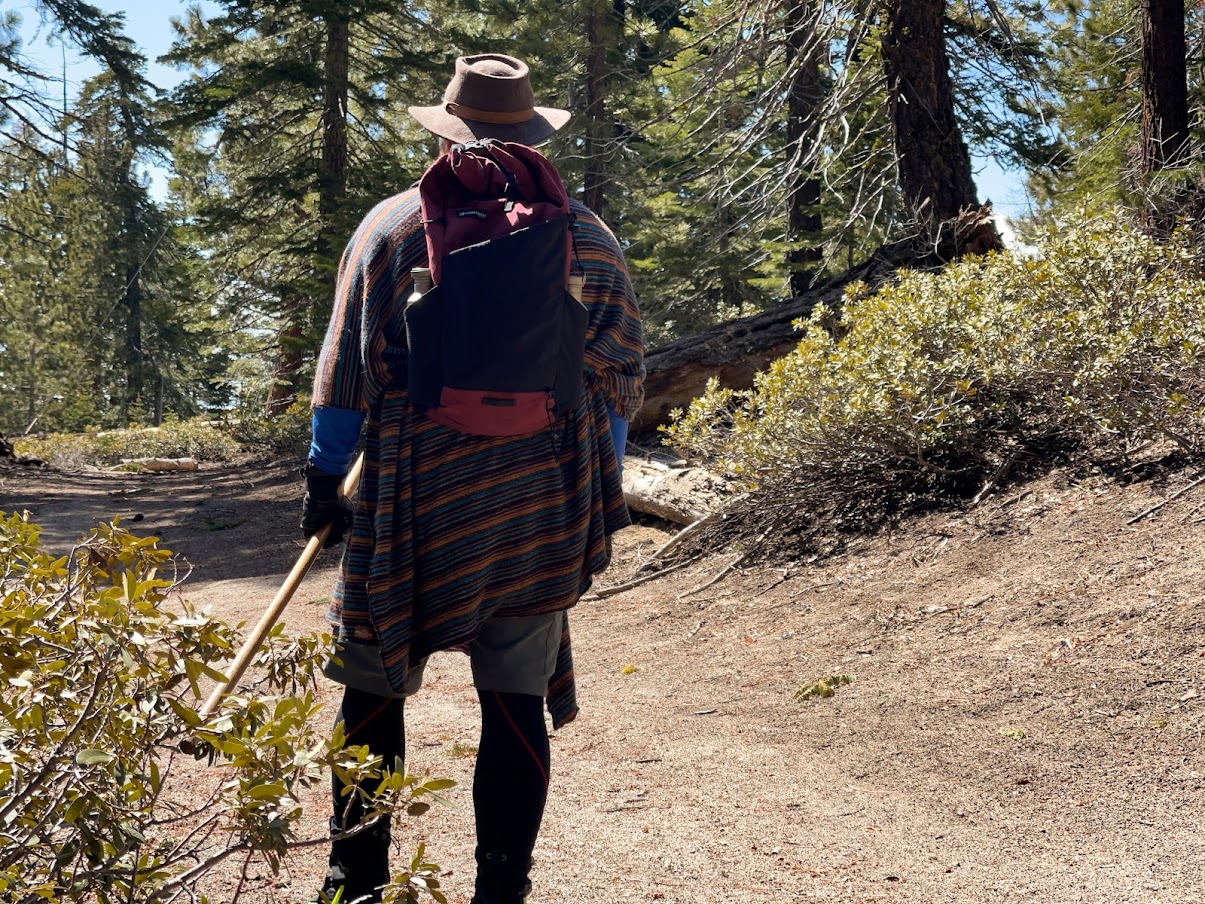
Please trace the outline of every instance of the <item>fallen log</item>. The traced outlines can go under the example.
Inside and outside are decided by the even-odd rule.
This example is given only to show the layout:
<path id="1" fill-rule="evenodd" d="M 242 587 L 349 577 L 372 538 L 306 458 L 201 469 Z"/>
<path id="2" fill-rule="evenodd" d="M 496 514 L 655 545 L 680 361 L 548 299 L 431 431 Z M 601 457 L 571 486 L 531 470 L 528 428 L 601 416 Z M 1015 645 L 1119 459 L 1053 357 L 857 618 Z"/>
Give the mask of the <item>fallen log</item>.
<path id="1" fill-rule="evenodd" d="M 645 403 L 630 424 L 634 434 L 649 431 L 668 422 L 671 410 L 685 407 L 703 392 L 709 379 L 716 376 L 723 386 L 738 389 L 752 387 L 754 375 L 771 361 L 789 352 L 801 338 L 793 322 L 809 316 L 818 303 L 834 306 L 841 300 L 844 286 L 833 286 L 798 298 L 765 312 L 727 322 L 652 350 L 646 354 Z"/>
<path id="2" fill-rule="evenodd" d="M 631 510 L 655 516 L 674 523 L 688 525 L 697 522 L 719 507 L 729 492 L 729 487 L 723 479 L 710 472 L 698 467 L 675 468 L 659 462 L 629 457 L 624 459 L 623 482 L 625 500 Z"/>
<path id="3" fill-rule="evenodd" d="M 824 285 L 767 311 L 719 324 L 700 333 L 656 348 L 646 353 L 645 403 L 630 423 L 633 435 L 649 432 L 668 421 L 671 410 L 683 408 L 704 392 L 707 382 L 715 376 L 724 387 L 741 390 L 752 387 L 754 376 L 771 361 L 790 352 L 801 338 L 793 323 L 808 317 L 819 304 L 838 309 L 846 286 L 861 280 L 875 289 L 892 280 L 899 268 L 934 269 L 966 254 L 980 254 L 1003 248 L 989 207 L 967 211 L 955 220 L 922 230 L 909 237 L 883 245 L 865 261 Z"/>

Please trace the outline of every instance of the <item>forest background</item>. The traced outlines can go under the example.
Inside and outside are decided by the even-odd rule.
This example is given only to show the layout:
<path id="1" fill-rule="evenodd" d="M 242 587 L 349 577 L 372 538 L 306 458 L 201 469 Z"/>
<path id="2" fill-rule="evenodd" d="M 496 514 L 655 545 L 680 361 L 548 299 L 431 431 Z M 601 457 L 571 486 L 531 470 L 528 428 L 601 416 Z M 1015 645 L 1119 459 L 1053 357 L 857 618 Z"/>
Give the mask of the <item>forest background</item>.
<path id="1" fill-rule="evenodd" d="M 1143 4 L 1118 0 L 956 0 L 665 2 L 661 0 L 441 0 L 426 3 L 226 0 L 179 8 L 170 48 L 157 63 L 130 37 L 148 28 L 146 7 L 128 22 L 116 3 L 95 7 L 73 0 L 5 4 L 0 39 L 0 432 L 79 431 L 205 416 L 280 413 L 303 397 L 326 320 L 339 254 L 356 223 L 373 204 L 416 180 L 435 151 L 432 139 L 408 119 L 404 107 L 440 97 L 455 55 L 502 49 L 531 61 L 539 101 L 574 110 L 572 125 L 546 148 L 575 194 L 609 221 L 624 248 L 641 298 L 649 347 L 800 297 L 871 257 L 889 241 L 928 235 L 986 198 L 974 178 L 973 159 L 1025 186 L 1026 205 L 1008 209 L 1021 232 L 1082 212 L 1084 203 L 1151 208 L 1153 191 L 1142 136 Z M 1177 4 L 1185 54 L 1157 57 L 1187 81 L 1191 130 L 1201 127 L 1205 12 Z M 46 39 L 62 44 L 61 68 L 47 51 Z M 75 85 L 82 58 L 96 74 Z"/>
<path id="2" fill-rule="evenodd" d="M 269 696 L 228 695 L 209 723 L 198 714 L 202 683 L 237 647 L 237 629 L 172 601 L 164 534 L 212 580 L 195 595 L 242 618 L 296 553 L 297 469 L 308 434 L 306 392 L 344 243 L 371 205 L 414 182 L 436 149 L 404 109 L 440 96 L 456 55 L 500 48 L 530 60 L 540 101 L 573 110 L 573 123 L 546 147 L 572 190 L 615 228 L 640 295 L 649 352 L 642 430 L 683 409 L 666 432 L 685 469 L 629 454 L 625 497 L 641 472 L 700 479 L 709 499 L 676 512 L 681 532 L 641 526 L 615 544 L 621 566 L 596 593 L 632 595 L 592 623 L 599 708 L 627 706 L 645 660 L 676 664 L 648 700 L 739 679 L 739 698 L 684 706 L 676 740 L 636 710 L 585 763 L 581 839 L 624 820 L 615 798 L 611 776 L 688 749 L 699 770 L 670 788 L 664 835 L 638 812 L 606 862 L 565 846 L 549 864 L 731 897 L 730 854 L 713 828 L 744 808 L 752 841 L 821 823 L 846 834 L 756 867 L 793 902 L 803 875 L 869 900 L 891 882 L 910 900 L 923 882 L 985 901 L 1021 893 L 1019 875 L 1045 900 L 1135 900 L 1166 881 L 1166 900 L 1198 900 L 1200 784 L 1188 752 L 1200 750 L 1199 505 L 1155 533 L 1135 529 L 1205 482 L 1205 190 L 1205 10 L 1182 0 L 562 0 L 279 0 L 213 0 L 179 11 L 170 44 L 150 50 L 130 37 L 172 7 L 129 6 L 130 19 L 78 0 L 25 0 L 0 6 L 0 433 L 8 517 L 0 521 L 7 623 L 0 656 L 6 757 L 0 759 L 0 898 L 30 901 L 67 888 L 74 899 L 163 901 L 213 870 L 238 893 L 258 852 L 274 867 L 293 845 L 325 844 L 327 822 L 308 803 L 327 769 L 352 762 L 380 808 L 419 814 L 434 787 L 400 775 L 378 783 L 379 763 L 312 726 L 322 697 L 307 692 L 327 641 L 274 635 L 261 660 Z M 160 755 L 181 743 L 223 760 L 224 792 L 176 801 Z M 989 159 L 1024 185 L 1028 206 L 1013 222 L 1021 243 L 1009 253 L 974 162 Z M 147 538 L 104 525 L 71 557 L 43 547 L 33 517 L 60 531 L 134 508 Z M 150 457 L 241 461 L 187 475 L 57 474 L 35 463 L 144 471 Z M 799 719 L 796 705 L 849 684 L 840 656 L 859 671 L 833 718 Z M 676 791 L 714 786 L 712 745 L 749 756 L 702 805 Z M 815 819 L 781 805 L 783 779 L 827 804 Z M 419 851 L 401 881 L 415 898 L 437 872 Z M 616 897 L 570 872 L 557 879 L 593 901 Z M 282 465 L 246 468 L 246 454 L 287 449 Z M 804 750 L 810 786 L 779 767 Z M 1191 465 L 1197 473 L 1159 502 L 1150 497 Z M 862 853 L 889 836 L 897 849 L 879 862 Z M 1112 502 L 1109 484 L 1156 478 Z M 472 853 L 453 849 L 451 875 L 464 875 Z M 868 797 L 863 818 L 839 792 Z M 1152 797 L 1170 818 L 1151 828 Z M 72 85 L 73 56 L 92 74 Z M 689 847 L 701 881 L 678 858 Z M 741 584 L 701 598 L 731 575 Z M 675 838 L 673 870 L 660 842 Z"/>

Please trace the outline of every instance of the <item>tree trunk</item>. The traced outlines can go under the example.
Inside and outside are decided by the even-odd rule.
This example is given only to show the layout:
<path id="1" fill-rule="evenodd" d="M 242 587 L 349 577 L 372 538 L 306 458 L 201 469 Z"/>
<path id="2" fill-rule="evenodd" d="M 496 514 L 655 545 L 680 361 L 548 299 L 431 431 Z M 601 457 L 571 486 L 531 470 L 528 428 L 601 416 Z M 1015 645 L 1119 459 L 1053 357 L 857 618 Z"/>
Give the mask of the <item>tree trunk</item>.
<path id="1" fill-rule="evenodd" d="M 1187 163 L 1190 155 L 1189 111 L 1188 107 L 1184 0 L 1140 0 L 1142 89 L 1141 150 L 1142 172 L 1148 183 L 1151 175 L 1165 169 L 1180 167 Z M 1174 211 L 1158 211 L 1159 201 L 1152 197 L 1144 211 L 1144 221 L 1157 232 L 1166 233 L 1174 226 Z"/>
<path id="2" fill-rule="evenodd" d="M 153 425 L 157 427 L 162 425 L 165 403 L 165 378 L 161 371 L 158 376 L 155 395 Z"/>
<path id="3" fill-rule="evenodd" d="M 279 415 L 296 401 L 304 351 L 310 344 L 303 326 L 306 303 L 304 299 L 293 298 L 286 305 L 285 323 L 280 336 L 276 368 L 268 391 L 266 410 L 269 416 Z"/>
<path id="4" fill-rule="evenodd" d="M 647 432 L 668 421 L 671 410 L 685 407 L 703 392 L 709 379 L 716 377 L 725 388 L 744 389 L 752 386 L 754 375 L 771 361 L 787 353 L 799 343 L 800 335 L 793 322 L 809 315 L 816 304 L 839 305 L 844 289 L 839 286 L 812 291 L 767 311 L 718 325 L 694 336 L 684 338 L 652 350 L 646 356 L 645 403 L 630 423 L 633 434 Z"/>
<path id="5" fill-rule="evenodd" d="M 891 0 L 882 47 L 901 188 L 906 203 L 921 223 L 940 223 L 957 217 L 962 210 L 979 206 L 972 174 L 970 155 L 955 118 L 954 100 L 943 28 L 945 0 Z"/>
<path id="6" fill-rule="evenodd" d="M 142 305 L 139 262 L 129 262 L 126 267 L 126 288 L 124 298 L 124 305 L 126 309 L 126 385 L 125 402 L 122 413 L 123 426 L 128 426 L 138 416 L 143 390 Z"/>
<path id="7" fill-rule="evenodd" d="M 716 205 L 715 216 L 720 226 L 717 239 L 718 255 L 720 301 L 727 307 L 743 315 L 746 300 L 745 279 L 747 275 L 744 270 L 743 262 L 738 258 L 734 258 L 730 255 L 733 232 L 737 228 L 733 221 L 733 205 L 725 198 L 721 197 Z"/>
<path id="8" fill-rule="evenodd" d="M 1142 159 L 1144 174 L 1181 165 L 1187 158 L 1189 135 L 1189 112 L 1187 94 L 1185 23 L 1185 5 L 1183 0 L 1141 0 L 1142 62 Z"/>
<path id="9" fill-rule="evenodd" d="M 346 167 L 348 151 L 347 121 L 348 111 L 350 44 L 349 22 L 346 16 L 332 15 L 327 19 L 324 71 L 325 82 L 323 99 L 321 172 L 319 178 L 319 209 L 322 220 L 321 231 L 322 251 L 328 251 L 338 242 L 332 231 L 346 193 Z"/>
<path id="10" fill-rule="evenodd" d="M 794 69 L 788 96 L 786 137 L 790 171 L 788 187 L 788 240 L 793 246 L 787 256 L 790 296 L 797 297 L 813 288 L 822 254 L 820 249 L 822 222 L 819 206 L 821 198 L 820 181 L 815 171 L 818 113 L 822 98 L 820 45 L 815 29 L 819 13 L 811 2 L 797 2 L 789 5 L 787 17 L 787 45 L 790 64 Z"/>
<path id="11" fill-rule="evenodd" d="M 329 319 L 336 283 L 338 262 L 343 240 L 341 218 L 347 187 L 349 66 L 350 62 L 350 28 L 348 15 L 331 11 L 327 16 L 325 26 L 324 76 L 321 127 L 322 142 L 317 181 L 319 221 L 313 262 L 317 297 L 307 304 L 297 298 L 287 303 L 276 372 L 267 399 L 268 414 L 279 414 L 296 400 L 306 348 L 314 345 Z"/>
<path id="12" fill-rule="evenodd" d="M 141 287 L 142 249 L 139 240 L 140 229 L 137 190 L 134 183 L 134 161 L 132 133 L 126 133 L 127 144 L 118 173 L 118 192 L 122 202 L 122 251 L 124 259 L 125 288 L 122 302 L 126 312 L 125 349 L 125 395 L 121 412 L 123 426 L 128 426 L 138 415 L 143 392 L 142 294 Z"/>
<path id="13" fill-rule="evenodd" d="M 583 188 L 583 203 L 600 217 L 604 216 L 606 174 L 605 157 L 607 144 L 613 131 L 608 127 L 605 91 L 609 26 L 612 13 L 610 0 L 588 0 L 587 29 L 586 94 L 584 142 L 585 170 Z"/>
<path id="14" fill-rule="evenodd" d="M 725 480 L 700 468 L 680 468 L 629 456 L 624 460 L 623 485 L 625 500 L 629 509 L 683 525 L 689 525 L 717 510 L 731 491 Z"/>
<path id="15" fill-rule="evenodd" d="M 38 416 L 37 405 L 37 370 L 38 360 L 36 339 L 31 338 L 29 352 L 29 379 L 27 401 L 27 434 L 31 429 Z"/>

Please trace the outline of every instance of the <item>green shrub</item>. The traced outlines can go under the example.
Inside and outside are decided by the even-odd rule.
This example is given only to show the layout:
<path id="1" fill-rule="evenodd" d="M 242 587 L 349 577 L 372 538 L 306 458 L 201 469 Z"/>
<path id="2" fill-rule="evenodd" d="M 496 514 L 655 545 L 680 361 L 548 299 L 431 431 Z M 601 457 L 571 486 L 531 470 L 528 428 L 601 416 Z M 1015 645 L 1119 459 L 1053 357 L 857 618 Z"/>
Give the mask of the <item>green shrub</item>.
<path id="1" fill-rule="evenodd" d="M 90 430 L 85 433 L 22 437 L 14 441 L 16 454 L 41 459 L 54 467 L 73 469 L 90 466 L 111 468 L 125 459 L 150 457 L 179 458 L 191 457 L 204 462 L 228 462 L 245 453 L 284 455 L 301 458 L 309 449 L 311 415 L 308 401 L 302 399 L 278 416 L 268 417 L 258 410 L 235 413 L 221 422 L 200 418 L 182 422 L 168 422 L 159 427 L 104 431 Z"/>
<path id="2" fill-rule="evenodd" d="M 794 697 L 798 702 L 816 698 L 828 699 L 834 696 L 837 688 L 853 684 L 853 677 L 847 674 L 838 674 L 819 678 L 801 686 L 795 691 Z"/>
<path id="3" fill-rule="evenodd" d="M 203 418 L 180 422 L 168 422 L 159 427 L 104 431 L 91 431 L 81 434 L 52 434 L 45 437 L 22 438 L 16 441 L 16 453 L 38 458 L 56 467 L 109 466 L 116 465 L 123 459 L 151 457 L 170 458 L 194 458 L 200 461 L 213 462 L 229 461 L 240 454 L 239 444 L 230 436 Z"/>
<path id="4" fill-rule="evenodd" d="M 307 399 L 301 398 L 278 416 L 268 416 L 259 409 L 240 412 L 223 427 L 244 451 L 288 456 L 301 459 L 308 452 L 311 436 L 311 410 Z"/>
<path id="5" fill-rule="evenodd" d="M 368 820 L 401 808 L 416 816 L 451 782 L 422 780 L 388 768 L 364 747 L 344 747 L 341 730 L 332 738 L 325 717 L 315 732 L 314 674 L 330 638 L 285 639 L 278 629 L 253 664 L 264 677 L 254 689 L 226 697 L 210 720 L 200 719 L 201 680 L 222 677 L 208 664 L 228 658 L 238 643 L 234 630 L 206 613 L 167 606 L 169 553 L 116 527 L 102 527 L 68 557 L 49 556 L 39 547 L 38 528 L 16 516 L 0 517 L 0 797 L 0 901 L 28 904 L 43 901 L 120 904 L 197 900 L 196 883 L 221 863 L 263 860 L 275 871 L 296 849 L 326 842 L 300 837 L 300 791 L 324 787 L 326 770 L 335 769 L 358 788 Z M 409 868 L 395 878 L 395 900 L 416 901 L 425 893 L 440 901 L 437 870 L 420 849 Z M 213 793 L 202 787 L 180 750 L 185 744 L 213 766 Z"/>
<path id="6" fill-rule="evenodd" d="M 96 445 L 97 430 L 81 434 L 52 434 L 30 437 L 21 437 L 14 440 L 14 448 L 17 455 L 31 457 L 42 460 L 55 467 L 73 469 L 98 464 Z"/>
<path id="7" fill-rule="evenodd" d="M 972 496 L 1024 464 L 1070 455 L 1125 455 L 1145 443 L 1167 439 L 1194 455 L 1205 441 L 1205 290 L 1190 235 L 1178 234 L 1166 245 L 1157 244 L 1117 216 L 1084 216 L 1039 236 L 1034 257 L 1004 254 L 966 260 L 937 273 L 902 273 L 896 283 L 872 294 L 863 285 L 851 288 L 835 329 L 833 311 L 816 310 L 797 348 L 760 374 L 752 391 L 735 393 L 714 385 L 669 427 L 669 443 L 728 468 L 752 489 L 751 509 L 781 516 L 778 526 L 814 521 L 860 526 L 939 499 Z"/>

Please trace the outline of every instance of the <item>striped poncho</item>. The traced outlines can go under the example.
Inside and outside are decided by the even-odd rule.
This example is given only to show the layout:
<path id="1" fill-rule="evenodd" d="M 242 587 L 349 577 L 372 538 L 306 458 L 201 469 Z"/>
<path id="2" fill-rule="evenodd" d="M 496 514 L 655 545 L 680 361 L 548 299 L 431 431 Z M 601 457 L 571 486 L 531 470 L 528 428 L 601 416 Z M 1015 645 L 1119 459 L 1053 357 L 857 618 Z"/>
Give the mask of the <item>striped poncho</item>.
<path id="1" fill-rule="evenodd" d="M 466 645 L 488 617 L 532 615 L 571 608 L 610 559 L 607 535 L 629 524 L 608 424 L 608 408 L 628 419 L 641 407 L 644 372 L 639 314 L 620 248 L 606 226 L 586 208 L 575 203 L 577 251 L 587 274 L 582 299 L 590 314 L 582 402 L 548 431 L 525 437 L 475 437 L 438 425 L 410 405 L 403 385 L 407 353 L 401 312 L 412 289 L 411 268 L 428 265 L 417 188 L 381 202 L 365 219 L 343 255 L 331 320 L 318 363 L 312 405 L 365 410 L 365 469 L 330 614 L 340 640 L 379 643 L 389 685 L 400 692 L 410 664 L 433 652 Z M 570 721 L 577 712 L 567 617 L 557 667 L 550 685 L 548 704 L 556 727 Z"/>

